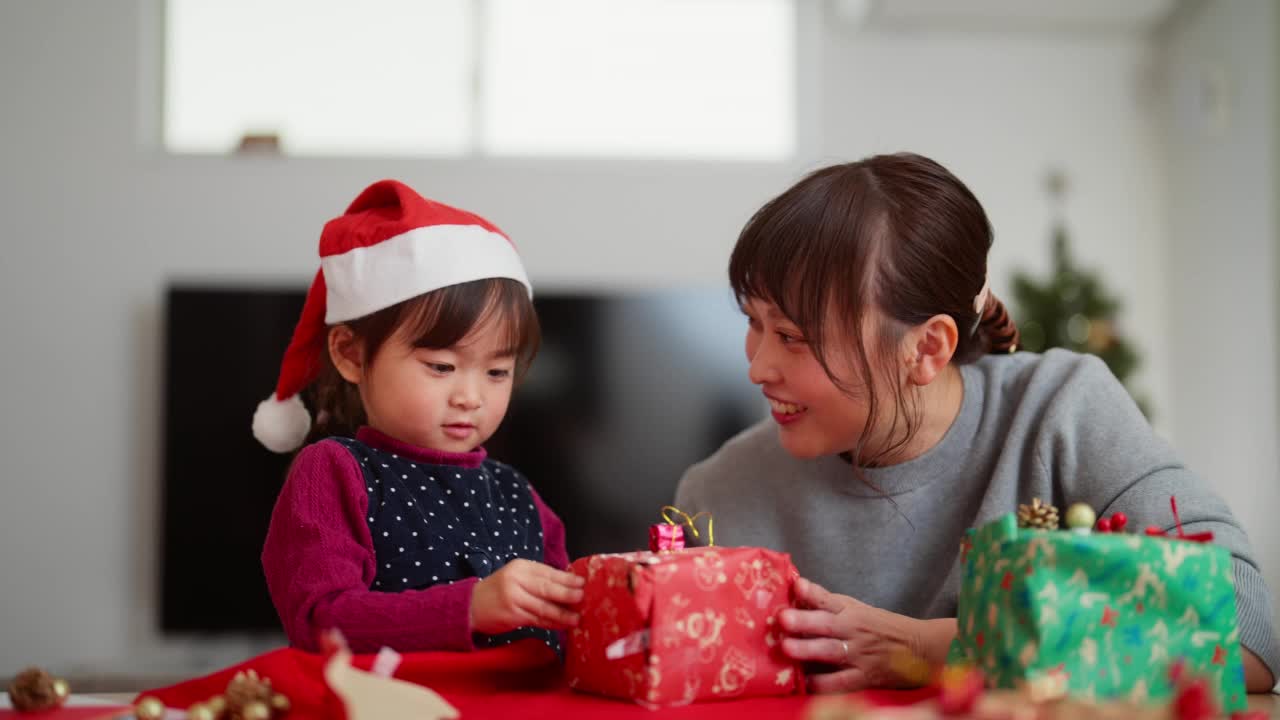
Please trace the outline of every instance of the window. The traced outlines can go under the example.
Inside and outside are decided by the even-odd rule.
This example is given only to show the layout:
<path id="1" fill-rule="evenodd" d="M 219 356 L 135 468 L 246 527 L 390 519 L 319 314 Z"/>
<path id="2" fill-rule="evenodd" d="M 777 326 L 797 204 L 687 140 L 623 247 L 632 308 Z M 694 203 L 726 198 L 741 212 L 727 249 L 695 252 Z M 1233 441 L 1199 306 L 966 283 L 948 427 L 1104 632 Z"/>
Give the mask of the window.
<path id="1" fill-rule="evenodd" d="M 370 154 L 685 157 L 771 160 L 788 158 L 795 150 L 795 0 L 364 0 L 166 0 L 164 144 L 174 152 L 219 153 L 234 150 L 246 134 L 276 135 L 284 151 L 296 155 L 366 155 Z"/>
<path id="2" fill-rule="evenodd" d="M 471 135 L 470 66 L 473 53 L 472 17 L 467 0 L 366 0 L 358 3 L 342 0 L 168 0 L 166 22 L 165 145 L 178 152 L 224 152 L 235 148 L 244 133 L 277 133 L 288 152 L 298 154 L 372 154 L 390 152 L 455 154 L 467 150 Z"/>

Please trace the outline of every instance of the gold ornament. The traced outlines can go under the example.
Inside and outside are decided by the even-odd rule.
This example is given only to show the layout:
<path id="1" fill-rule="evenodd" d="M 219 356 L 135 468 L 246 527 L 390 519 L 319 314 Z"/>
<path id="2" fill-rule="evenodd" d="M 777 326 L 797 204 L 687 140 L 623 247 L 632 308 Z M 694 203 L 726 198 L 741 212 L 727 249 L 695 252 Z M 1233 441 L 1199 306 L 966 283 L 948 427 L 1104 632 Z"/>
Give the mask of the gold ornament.
<path id="1" fill-rule="evenodd" d="M 224 696 L 219 695 L 209 699 L 205 704 L 213 714 L 215 718 L 222 715 L 227 710 L 227 702 Z"/>
<path id="2" fill-rule="evenodd" d="M 290 702 L 287 696 L 276 692 L 271 698 L 270 703 L 271 709 L 276 713 L 283 714 L 288 713 L 291 708 Z"/>
<path id="3" fill-rule="evenodd" d="M 1092 507 L 1085 503 L 1077 502 L 1068 507 L 1065 517 L 1067 528 L 1076 529 L 1088 530 L 1093 527 L 1096 521 L 1096 514 Z"/>
<path id="4" fill-rule="evenodd" d="M 8 687 L 8 694 L 13 708 L 22 712 L 50 710 L 61 706 L 66 700 L 69 694 L 67 682 L 37 667 L 30 667 L 15 676 Z"/>
<path id="5" fill-rule="evenodd" d="M 1096 353 L 1106 350 L 1114 344 L 1116 335 L 1114 324 L 1108 320 L 1099 320 L 1091 323 L 1088 334 L 1086 343 L 1089 350 Z"/>
<path id="6" fill-rule="evenodd" d="M 245 705 L 240 712 L 240 717 L 244 720 L 270 720 L 272 715 L 271 710 L 266 703 L 256 700 Z"/>
<path id="7" fill-rule="evenodd" d="M 926 660 L 910 650 L 905 646 L 900 645 L 892 651 L 889 660 L 889 668 L 897 677 L 911 686 L 923 686 L 928 684 L 932 673 L 932 668 Z"/>
<path id="8" fill-rule="evenodd" d="M 165 706 L 160 700 L 154 697 L 148 696 L 139 700 L 134 709 L 135 716 L 137 720 L 161 720 L 165 714 Z"/>
<path id="9" fill-rule="evenodd" d="M 1031 506 L 1019 504 L 1017 514 L 1018 526 L 1024 528 L 1033 528 L 1049 530 L 1056 530 L 1059 526 L 1059 521 L 1057 508 L 1051 505 L 1043 504 L 1038 497 L 1033 499 Z"/>
<path id="10" fill-rule="evenodd" d="M 259 676 L 255 670 L 239 671 L 229 682 L 224 693 L 192 706 L 188 711 L 188 717 L 192 720 L 270 720 L 287 714 L 292 707 L 288 697 L 273 690 L 270 680 Z"/>

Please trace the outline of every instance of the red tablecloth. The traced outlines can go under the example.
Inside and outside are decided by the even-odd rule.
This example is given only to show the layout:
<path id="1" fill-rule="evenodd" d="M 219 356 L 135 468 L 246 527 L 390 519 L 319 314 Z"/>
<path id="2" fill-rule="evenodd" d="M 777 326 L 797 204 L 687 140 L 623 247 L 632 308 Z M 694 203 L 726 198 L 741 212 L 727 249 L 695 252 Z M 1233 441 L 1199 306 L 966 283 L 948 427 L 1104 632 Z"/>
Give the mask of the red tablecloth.
<path id="1" fill-rule="evenodd" d="M 80 706 L 65 707 L 54 710 L 34 713 L 30 712 L 22 713 L 9 709 L 0 709 L 0 720 L 105 720 L 118 717 L 128 708 L 124 706 L 100 705 Z"/>
<path id="2" fill-rule="evenodd" d="M 460 710 L 463 718 L 553 718 L 563 720 L 582 718 L 654 718 L 655 712 L 624 701 L 572 692 L 565 684 L 561 668 L 545 645 L 532 640 L 495 649 L 464 653 L 406 653 L 394 676 L 432 688 Z M 183 708 L 221 693 L 235 672 L 251 669 L 272 681 L 274 688 L 290 697 L 294 708 L 290 718 L 339 718 L 343 714 L 322 681 L 323 656 L 290 649 L 275 650 L 214 674 L 142 694 L 156 696 L 172 708 Z M 783 719 L 794 720 L 801 717 L 809 697 L 797 695 L 702 703 L 680 708 L 663 709 L 661 718 Z M 893 693 L 886 705 L 922 698 L 927 690 L 914 693 Z M 355 666 L 368 670 L 375 656 L 361 655 L 354 658 Z"/>

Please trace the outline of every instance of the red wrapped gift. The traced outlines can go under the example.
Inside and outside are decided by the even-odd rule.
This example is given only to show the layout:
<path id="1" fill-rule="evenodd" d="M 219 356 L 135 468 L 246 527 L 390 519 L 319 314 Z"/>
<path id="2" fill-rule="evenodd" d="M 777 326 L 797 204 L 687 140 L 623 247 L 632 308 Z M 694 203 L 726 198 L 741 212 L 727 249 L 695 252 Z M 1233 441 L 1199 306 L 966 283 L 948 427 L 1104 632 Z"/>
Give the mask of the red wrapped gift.
<path id="1" fill-rule="evenodd" d="M 657 552 L 683 549 L 686 545 L 682 526 L 671 523 L 661 523 L 650 526 L 649 551 Z"/>
<path id="2" fill-rule="evenodd" d="M 676 551 L 596 555 L 574 561 L 569 570 L 587 579 L 580 623 L 570 634 L 566 663 L 569 685 L 577 690 L 630 699 L 647 706 L 673 706 L 695 701 L 793 693 L 803 688 L 801 668 L 781 653 L 777 613 L 792 604 L 794 583 L 798 575 L 788 555 L 760 548 L 703 547 Z"/>
<path id="3" fill-rule="evenodd" d="M 672 519 L 672 514 L 676 515 L 683 523 L 687 524 L 694 538 L 700 537 L 696 521 L 704 516 L 707 520 L 708 538 L 708 545 L 714 545 L 713 519 L 710 513 L 702 512 L 691 516 L 675 507 L 669 505 L 663 507 L 661 513 L 665 523 L 650 525 L 649 542 L 649 550 L 653 552 L 682 550 L 685 546 L 685 536 L 683 526 Z"/>

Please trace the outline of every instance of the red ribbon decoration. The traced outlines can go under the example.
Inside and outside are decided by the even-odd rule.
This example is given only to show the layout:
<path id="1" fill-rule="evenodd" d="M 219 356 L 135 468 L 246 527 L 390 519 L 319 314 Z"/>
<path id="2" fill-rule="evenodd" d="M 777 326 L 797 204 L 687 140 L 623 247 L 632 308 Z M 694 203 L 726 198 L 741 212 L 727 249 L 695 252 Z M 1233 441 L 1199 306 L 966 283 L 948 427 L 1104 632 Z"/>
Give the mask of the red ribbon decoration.
<path id="1" fill-rule="evenodd" d="M 1160 528 L 1156 526 L 1150 526 L 1146 528 L 1145 533 L 1150 536 L 1173 537 L 1186 541 L 1203 543 L 1212 541 L 1214 538 L 1212 531 L 1206 531 L 1198 533 L 1188 534 L 1184 532 L 1177 509 L 1176 500 L 1176 496 L 1171 496 L 1170 500 L 1172 512 L 1176 525 L 1176 536 L 1171 536 Z"/>

